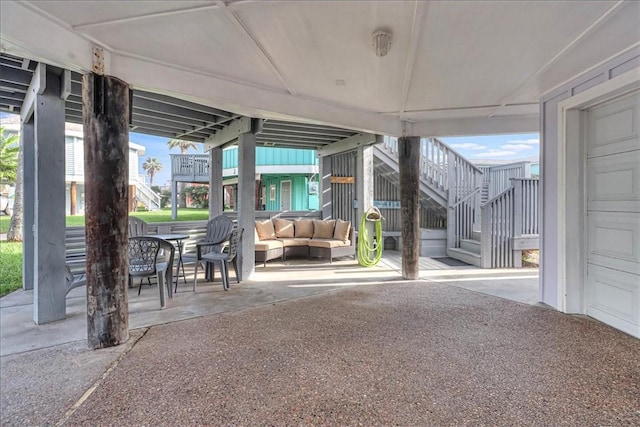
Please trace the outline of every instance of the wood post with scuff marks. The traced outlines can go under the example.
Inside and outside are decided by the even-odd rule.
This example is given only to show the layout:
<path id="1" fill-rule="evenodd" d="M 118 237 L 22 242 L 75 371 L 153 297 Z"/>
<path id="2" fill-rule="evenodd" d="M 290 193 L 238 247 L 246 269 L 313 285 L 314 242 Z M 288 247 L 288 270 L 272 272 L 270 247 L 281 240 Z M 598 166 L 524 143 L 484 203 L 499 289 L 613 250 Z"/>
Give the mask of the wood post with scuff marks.
<path id="1" fill-rule="evenodd" d="M 128 340 L 128 300 L 127 295 L 128 273 L 128 188 L 129 86 L 124 82 L 114 77 L 89 74 L 83 77 L 83 111 L 85 166 L 85 188 L 87 292 L 87 310 L 88 346 L 94 349 L 118 345 Z"/>
<path id="2" fill-rule="evenodd" d="M 419 178 L 420 168 L 420 137 L 399 137 L 398 144 L 398 153 L 400 184 L 401 218 L 401 234 L 403 243 L 402 254 L 402 275 L 404 279 L 415 280 L 419 278 L 419 258 L 420 240 L 419 217 L 419 195 L 420 183 Z"/>

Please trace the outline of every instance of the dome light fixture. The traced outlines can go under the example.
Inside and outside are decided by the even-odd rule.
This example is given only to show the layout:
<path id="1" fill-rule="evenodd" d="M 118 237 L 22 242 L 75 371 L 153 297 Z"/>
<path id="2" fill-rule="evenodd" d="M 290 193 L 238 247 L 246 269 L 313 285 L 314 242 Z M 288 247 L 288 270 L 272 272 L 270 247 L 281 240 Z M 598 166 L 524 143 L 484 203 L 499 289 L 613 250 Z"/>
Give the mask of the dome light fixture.
<path id="1" fill-rule="evenodd" d="M 372 35 L 372 46 L 377 57 L 382 57 L 386 56 L 389 51 L 391 47 L 391 33 L 387 31 L 383 30 L 376 30 Z"/>

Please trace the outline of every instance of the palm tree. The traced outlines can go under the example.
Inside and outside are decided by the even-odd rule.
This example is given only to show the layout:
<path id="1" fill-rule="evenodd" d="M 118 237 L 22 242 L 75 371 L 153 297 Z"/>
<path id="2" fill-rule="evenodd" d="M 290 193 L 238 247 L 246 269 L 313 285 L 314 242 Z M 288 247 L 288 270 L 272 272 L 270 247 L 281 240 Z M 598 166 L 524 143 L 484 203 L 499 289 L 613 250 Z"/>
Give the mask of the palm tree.
<path id="1" fill-rule="evenodd" d="M 181 154 L 186 154 L 189 148 L 192 148 L 197 151 L 197 147 L 194 142 L 177 139 L 170 139 L 167 143 L 168 147 L 171 149 L 176 147 L 180 149 Z"/>
<path id="2" fill-rule="evenodd" d="M 182 155 L 186 154 L 189 148 L 192 148 L 197 151 L 197 147 L 194 142 L 177 139 L 170 139 L 167 143 L 169 149 L 175 148 L 179 148 Z M 179 197 L 178 206 L 181 208 L 186 208 L 186 194 L 184 190 L 184 183 L 178 183 L 178 189 Z"/>
<path id="3" fill-rule="evenodd" d="M 153 179 L 156 173 L 162 170 L 163 166 L 158 159 L 154 157 L 150 157 L 143 163 L 142 167 L 147 173 L 149 177 L 149 186 L 151 187 L 153 184 Z"/>
<path id="4" fill-rule="evenodd" d="M 22 139 L 17 135 L 6 136 L 4 128 L 0 127 L 0 169 L 2 169 L 0 182 L 5 180 L 11 183 L 15 183 L 14 203 L 13 210 L 7 233 L 7 240 L 17 242 L 22 241 L 23 215 L 22 193 L 23 183 L 23 162 Z"/>
<path id="5" fill-rule="evenodd" d="M 15 183 L 17 177 L 18 163 L 18 158 L 20 149 L 19 142 L 19 137 L 17 134 L 5 135 L 5 131 L 4 127 L 0 127 L 0 184 L 11 184 Z"/>

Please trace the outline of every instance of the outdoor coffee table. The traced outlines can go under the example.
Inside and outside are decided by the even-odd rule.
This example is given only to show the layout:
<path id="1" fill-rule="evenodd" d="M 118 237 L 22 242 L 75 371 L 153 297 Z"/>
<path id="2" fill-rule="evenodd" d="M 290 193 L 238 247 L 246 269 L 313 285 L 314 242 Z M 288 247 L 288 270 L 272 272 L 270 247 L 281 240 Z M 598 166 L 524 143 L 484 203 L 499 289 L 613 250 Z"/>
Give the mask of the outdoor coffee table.
<path id="1" fill-rule="evenodd" d="M 176 274 L 176 280 L 175 284 L 177 285 L 179 279 L 180 269 L 182 266 L 183 280 L 186 285 L 186 277 L 183 263 L 182 258 L 183 245 L 183 241 L 189 238 L 191 236 L 187 234 L 159 234 L 151 236 L 158 238 L 169 241 L 175 241 L 178 252 L 178 258 Z"/>

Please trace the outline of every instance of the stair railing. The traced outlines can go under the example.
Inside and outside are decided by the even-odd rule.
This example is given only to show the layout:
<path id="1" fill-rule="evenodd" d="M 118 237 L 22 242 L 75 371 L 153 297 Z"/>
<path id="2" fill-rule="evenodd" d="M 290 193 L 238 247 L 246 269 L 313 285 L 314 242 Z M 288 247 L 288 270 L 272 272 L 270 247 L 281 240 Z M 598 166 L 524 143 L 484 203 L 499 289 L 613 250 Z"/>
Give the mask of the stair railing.
<path id="1" fill-rule="evenodd" d="M 521 267 L 522 249 L 534 249 L 538 244 L 537 235 L 539 235 L 539 180 L 535 178 L 511 178 L 511 186 L 490 200 L 482 206 L 481 249 L 481 263 L 483 268 L 500 268 Z M 532 247 L 524 247 L 520 240 L 524 237 L 529 237 Z"/>
<path id="2" fill-rule="evenodd" d="M 138 176 L 136 184 L 136 197 L 140 203 L 142 203 L 147 209 L 152 211 L 160 209 L 161 203 L 161 197 L 150 188 L 146 183 L 144 176 Z"/>
<path id="3" fill-rule="evenodd" d="M 480 204 L 483 175 L 482 171 L 457 152 L 449 148 L 447 148 L 447 167 L 448 193 L 449 206 L 447 220 L 447 244 L 449 249 L 456 249 L 461 247 L 461 239 L 471 239 L 474 228 L 480 228 Z"/>

